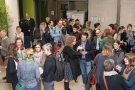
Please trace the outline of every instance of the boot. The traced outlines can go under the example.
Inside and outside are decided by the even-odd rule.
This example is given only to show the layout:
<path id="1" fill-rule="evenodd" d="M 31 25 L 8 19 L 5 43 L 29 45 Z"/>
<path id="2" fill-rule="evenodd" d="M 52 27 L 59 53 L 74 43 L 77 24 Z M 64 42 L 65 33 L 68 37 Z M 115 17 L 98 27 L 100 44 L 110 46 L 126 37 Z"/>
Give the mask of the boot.
<path id="1" fill-rule="evenodd" d="M 68 90 L 68 82 L 64 82 L 64 90 Z"/>
<path id="2" fill-rule="evenodd" d="M 67 84 L 68 90 L 72 90 L 69 88 L 69 82 L 67 82 Z"/>

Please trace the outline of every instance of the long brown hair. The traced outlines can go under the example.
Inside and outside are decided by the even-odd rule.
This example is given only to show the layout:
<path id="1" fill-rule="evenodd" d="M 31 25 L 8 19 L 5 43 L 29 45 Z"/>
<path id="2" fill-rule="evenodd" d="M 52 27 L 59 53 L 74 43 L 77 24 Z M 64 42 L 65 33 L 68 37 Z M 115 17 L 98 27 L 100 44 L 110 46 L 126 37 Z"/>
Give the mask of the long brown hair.
<path id="1" fill-rule="evenodd" d="M 74 38 L 75 39 L 77 38 L 74 36 L 69 36 L 66 41 L 65 46 L 68 46 L 73 47 Z"/>
<path id="2" fill-rule="evenodd" d="M 21 49 L 19 50 L 24 50 L 24 43 L 21 37 L 17 37 L 15 41 L 15 45 L 17 41 L 17 40 L 21 40 L 22 44 L 20 48 L 17 47 L 17 44 L 16 46 L 17 51 L 18 50 Z"/>
<path id="3" fill-rule="evenodd" d="M 112 34 L 108 28 L 107 27 L 104 31 L 104 38 L 105 36 L 108 40 L 110 42 L 114 41 Z"/>
<path id="4" fill-rule="evenodd" d="M 104 46 L 102 52 L 100 53 L 104 56 L 110 57 L 114 55 L 112 49 L 113 51 L 112 46 L 108 41 Z"/>
<path id="5" fill-rule="evenodd" d="M 129 62 L 129 65 L 126 66 L 130 67 L 132 67 L 130 66 L 135 67 L 135 54 L 131 52 L 132 53 L 126 53 L 125 55 L 125 59 L 126 57 Z"/>
<path id="6" fill-rule="evenodd" d="M 6 59 L 7 59 L 11 56 L 15 58 L 14 59 L 18 62 L 17 52 L 15 48 L 16 48 L 16 47 L 15 43 L 11 43 L 8 48 L 8 51 L 6 55 Z"/>

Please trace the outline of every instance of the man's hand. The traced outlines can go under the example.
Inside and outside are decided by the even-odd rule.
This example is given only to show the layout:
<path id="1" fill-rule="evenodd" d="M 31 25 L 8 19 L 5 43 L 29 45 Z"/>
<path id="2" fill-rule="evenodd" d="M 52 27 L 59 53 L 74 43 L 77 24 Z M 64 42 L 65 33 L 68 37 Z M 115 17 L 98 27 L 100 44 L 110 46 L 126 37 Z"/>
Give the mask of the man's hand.
<path id="1" fill-rule="evenodd" d="M 1 49 L 4 47 L 0 46 L 0 50 Z"/>
<path id="2" fill-rule="evenodd" d="M 87 54 L 87 52 L 85 51 L 83 51 L 82 54 L 83 55 Z"/>

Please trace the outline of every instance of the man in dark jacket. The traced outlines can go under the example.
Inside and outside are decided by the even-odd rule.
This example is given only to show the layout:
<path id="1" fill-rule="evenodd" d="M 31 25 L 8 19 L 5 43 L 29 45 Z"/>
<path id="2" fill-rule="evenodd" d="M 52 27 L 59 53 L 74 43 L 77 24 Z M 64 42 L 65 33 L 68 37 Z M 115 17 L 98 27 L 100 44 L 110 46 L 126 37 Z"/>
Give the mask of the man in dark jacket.
<path id="1" fill-rule="evenodd" d="M 48 28 L 46 28 L 46 24 L 47 23 L 43 22 L 39 25 L 41 26 L 35 30 L 34 33 L 34 38 L 35 36 L 38 32 L 41 36 L 41 38 L 44 42 L 45 43 L 49 43 L 50 41 L 50 33 Z"/>
<path id="2" fill-rule="evenodd" d="M 33 41 L 33 33 L 35 25 L 35 22 L 33 18 L 32 19 L 28 13 L 26 13 L 26 23 L 28 24 L 29 28 L 30 35 L 31 37 L 31 41 Z"/>
<path id="3" fill-rule="evenodd" d="M 92 41 L 91 43 L 88 39 L 88 33 L 83 33 L 82 36 L 81 40 L 80 40 L 77 42 L 75 47 L 79 47 L 77 46 L 81 45 L 79 46 L 83 48 L 80 50 L 78 50 L 82 53 L 82 57 L 80 61 L 80 66 L 82 73 L 83 85 L 84 83 L 83 87 L 85 87 L 85 85 L 87 82 L 88 73 L 90 72 L 91 68 L 91 58 L 95 50 L 94 49 L 94 45 Z"/>
<path id="4" fill-rule="evenodd" d="M 74 21 L 74 19 L 70 19 L 69 21 L 69 25 L 65 28 L 67 28 L 67 34 L 71 34 L 73 32 L 73 28 L 72 28 Z"/>

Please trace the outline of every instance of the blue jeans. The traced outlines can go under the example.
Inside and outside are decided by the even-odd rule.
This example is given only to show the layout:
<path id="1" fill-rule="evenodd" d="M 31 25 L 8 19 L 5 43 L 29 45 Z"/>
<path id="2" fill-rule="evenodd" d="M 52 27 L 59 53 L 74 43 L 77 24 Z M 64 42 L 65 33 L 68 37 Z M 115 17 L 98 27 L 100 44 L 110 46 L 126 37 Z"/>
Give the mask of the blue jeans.
<path id="1" fill-rule="evenodd" d="M 25 90 L 38 90 L 38 85 L 34 86 L 36 87 L 30 88 L 25 88 Z"/>
<path id="2" fill-rule="evenodd" d="M 86 60 L 80 60 L 80 66 L 82 74 L 83 83 L 86 84 L 87 82 L 87 78 L 89 73 L 91 69 L 91 61 L 86 62 Z"/>
<path id="3" fill-rule="evenodd" d="M 24 36 L 24 43 L 25 49 L 30 48 L 30 36 Z"/>

